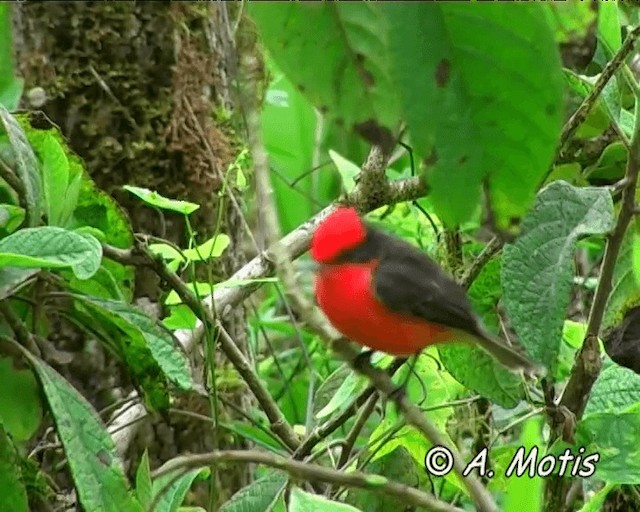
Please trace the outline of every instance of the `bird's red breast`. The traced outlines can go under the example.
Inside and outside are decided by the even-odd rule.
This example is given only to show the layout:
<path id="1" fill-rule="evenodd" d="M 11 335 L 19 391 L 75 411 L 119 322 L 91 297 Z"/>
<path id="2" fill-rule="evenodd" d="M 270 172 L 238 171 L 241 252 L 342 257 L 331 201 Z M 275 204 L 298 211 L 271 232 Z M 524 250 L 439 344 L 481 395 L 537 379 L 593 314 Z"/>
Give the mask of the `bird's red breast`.
<path id="1" fill-rule="evenodd" d="M 371 349 L 398 356 L 409 356 L 431 344 L 450 340 L 454 336 L 446 327 L 430 323 L 423 320 L 393 312 L 382 303 L 374 294 L 372 284 L 372 274 L 376 266 L 376 261 L 365 263 L 348 263 L 337 265 L 323 265 L 316 276 L 315 283 L 316 300 L 333 326 L 347 338 Z"/>

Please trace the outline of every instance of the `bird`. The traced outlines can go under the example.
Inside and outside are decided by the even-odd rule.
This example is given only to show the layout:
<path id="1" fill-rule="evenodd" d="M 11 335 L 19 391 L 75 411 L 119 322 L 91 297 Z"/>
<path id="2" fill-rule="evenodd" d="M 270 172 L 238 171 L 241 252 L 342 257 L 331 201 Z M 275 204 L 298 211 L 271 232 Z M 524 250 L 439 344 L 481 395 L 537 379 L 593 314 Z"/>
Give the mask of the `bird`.
<path id="1" fill-rule="evenodd" d="M 539 374 L 540 368 L 522 353 L 488 331 L 473 310 L 464 289 L 433 260 L 408 242 L 374 227 L 363 219 L 353 207 L 339 206 L 320 223 L 313 234 L 310 246 L 310 253 L 318 268 L 314 280 L 316 302 L 331 324 L 346 338 L 373 351 L 380 351 L 393 356 L 408 357 L 415 355 L 431 345 L 458 341 L 472 343 L 482 348 L 510 370 L 527 374 Z"/>

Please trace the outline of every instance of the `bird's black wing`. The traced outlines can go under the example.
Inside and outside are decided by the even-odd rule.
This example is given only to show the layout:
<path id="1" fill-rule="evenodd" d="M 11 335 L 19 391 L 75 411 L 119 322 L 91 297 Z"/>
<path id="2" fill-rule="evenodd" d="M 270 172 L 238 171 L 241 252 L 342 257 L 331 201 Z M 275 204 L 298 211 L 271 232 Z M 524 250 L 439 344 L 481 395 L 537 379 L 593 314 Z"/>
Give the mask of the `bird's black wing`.
<path id="1" fill-rule="evenodd" d="M 458 284 L 427 256 L 409 244 L 372 228 L 368 234 L 376 246 L 384 248 L 374 273 L 373 285 L 377 298 L 391 310 L 420 318 L 435 323 L 479 334 L 478 321 L 472 310 L 464 289 Z"/>

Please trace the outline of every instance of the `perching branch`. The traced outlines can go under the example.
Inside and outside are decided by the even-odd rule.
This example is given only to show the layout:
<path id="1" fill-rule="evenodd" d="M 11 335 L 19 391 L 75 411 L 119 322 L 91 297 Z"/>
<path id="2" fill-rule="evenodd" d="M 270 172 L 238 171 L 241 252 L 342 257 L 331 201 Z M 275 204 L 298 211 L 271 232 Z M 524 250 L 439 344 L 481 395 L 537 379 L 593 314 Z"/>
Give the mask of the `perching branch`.
<path id="1" fill-rule="evenodd" d="M 248 450 L 227 450 L 175 458 L 163 466 L 160 471 L 154 473 L 154 478 L 181 470 L 208 466 L 225 462 L 232 462 L 260 464 L 284 471 L 296 479 L 314 482 L 322 482 L 342 486 L 364 489 L 399 498 L 406 504 L 436 512 L 463 512 L 461 509 L 439 500 L 430 495 L 415 488 L 380 477 L 373 479 L 371 474 L 355 471 L 345 472 L 310 463 L 302 462 L 285 458 L 277 455 L 265 452 Z"/>

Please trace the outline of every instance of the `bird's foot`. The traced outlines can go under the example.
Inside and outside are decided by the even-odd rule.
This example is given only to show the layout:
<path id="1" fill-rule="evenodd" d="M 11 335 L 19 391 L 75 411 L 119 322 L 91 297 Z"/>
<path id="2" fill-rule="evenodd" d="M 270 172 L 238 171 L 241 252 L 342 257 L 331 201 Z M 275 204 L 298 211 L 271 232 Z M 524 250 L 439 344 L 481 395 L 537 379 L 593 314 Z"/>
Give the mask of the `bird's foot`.
<path id="1" fill-rule="evenodd" d="M 353 359 L 352 363 L 353 367 L 357 370 L 361 370 L 366 363 L 371 364 L 371 357 L 375 350 L 366 350 L 361 352 Z"/>

